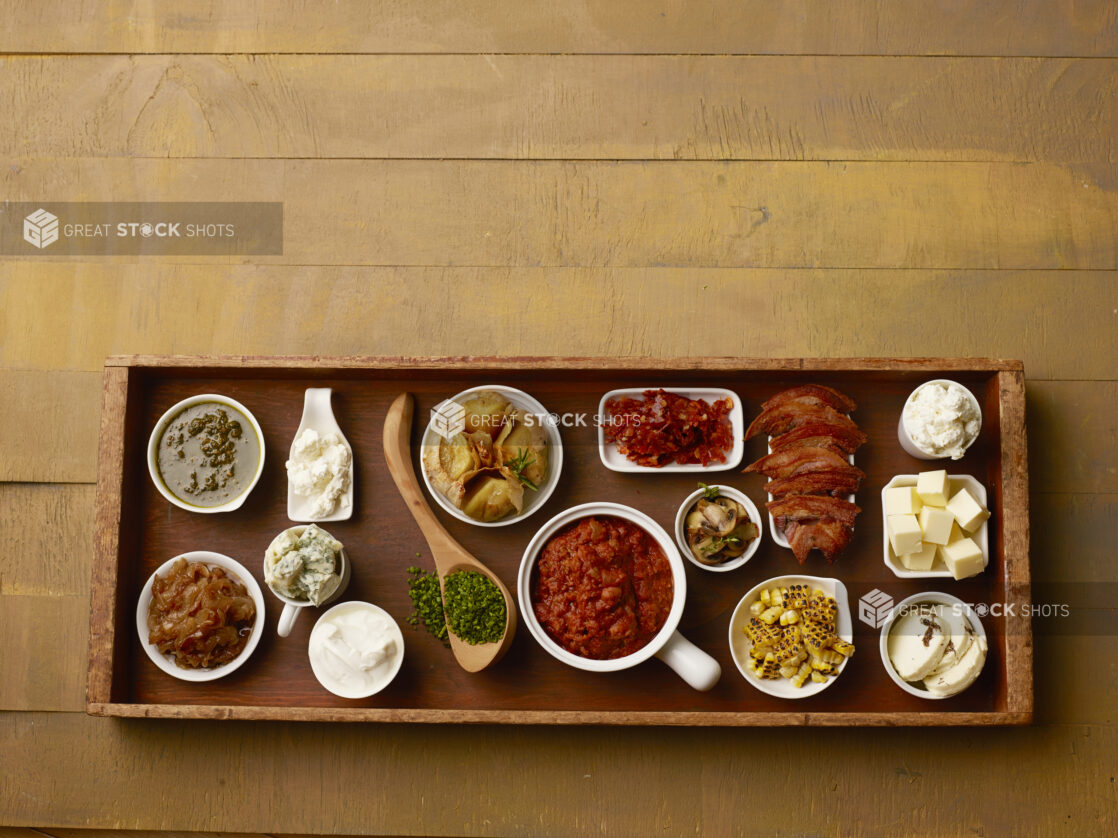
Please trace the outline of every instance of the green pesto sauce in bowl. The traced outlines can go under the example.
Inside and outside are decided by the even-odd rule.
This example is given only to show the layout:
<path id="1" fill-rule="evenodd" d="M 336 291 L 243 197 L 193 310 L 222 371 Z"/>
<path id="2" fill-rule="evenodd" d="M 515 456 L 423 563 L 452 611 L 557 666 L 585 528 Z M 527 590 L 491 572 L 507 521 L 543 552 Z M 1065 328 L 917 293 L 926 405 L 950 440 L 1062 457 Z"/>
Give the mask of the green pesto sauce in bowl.
<path id="1" fill-rule="evenodd" d="M 184 503 L 203 508 L 222 506 L 240 496 L 251 486 L 260 462 L 260 441 L 251 422 L 240 411 L 225 403 L 204 402 L 187 407 L 168 422 L 160 437 L 157 453 L 157 464 L 160 477 L 168 490 Z"/>

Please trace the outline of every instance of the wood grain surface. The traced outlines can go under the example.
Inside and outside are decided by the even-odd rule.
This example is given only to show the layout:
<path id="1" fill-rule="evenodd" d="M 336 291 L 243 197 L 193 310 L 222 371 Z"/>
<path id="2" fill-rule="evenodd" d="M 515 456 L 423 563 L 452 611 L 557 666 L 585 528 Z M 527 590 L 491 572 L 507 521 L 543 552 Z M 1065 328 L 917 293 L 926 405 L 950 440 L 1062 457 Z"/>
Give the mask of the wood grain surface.
<path id="1" fill-rule="evenodd" d="M 0 149 L 13 156 L 120 157 L 230 157 L 751 160 L 913 160 L 1114 162 L 1113 138 L 1118 131 L 1118 76 L 1112 63 L 1090 59 L 853 57 L 448 55 L 444 56 L 152 56 L 11 57 L 4 61 L 0 95 L 13 105 L 0 129 Z M 79 109 L 87 114 L 80 134 L 70 130 L 69 115 Z M 21 129 L 32 118 L 45 129 L 33 136 Z"/>
<path id="2" fill-rule="evenodd" d="M 298 0 L 284 0 L 244 7 L 213 0 L 148 0 L 138 3 L 115 0 L 93 7 L 60 0 L 44 0 L 14 8 L 0 43 L 3 52 L 202 53 L 304 52 L 309 53 L 676 53 L 901 54 L 1112 56 L 1118 47 L 1118 26 L 1112 5 L 1104 0 L 972 0 L 893 2 L 886 0 L 855 0 L 838 9 L 821 9 L 810 0 L 793 0 L 776 4 L 762 0 L 714 0 L 698 10 L 686 0 L 667 0 L 652 7 L 634 0 L 575 0 L 562 6 L 543 0 L 498 5 L 476 0 L 435 0 L 371 5 L 361 0 L 344 0 L 314 9 L 313 19 Z"/>
<path id="3" fill-rule="evenodd" d="M 1118 536 L 1118 189 L 1114 146 L 1118 8 L 1114 0 L 860 0 L 831 7 L 805 0 L 499 2 L 253 3 L 41 0 L 5 7 L 0 34 L 0 178 L 5 200 L 282 200 L 286 207 L 283 257 L 0 258 L 0 544 L 0 801 L 1 838 L 116 838 L 120 832 L 436 835 L 1105 835 L 1117 832 L 1115 540 Z M 974 356 L 1024 360 L 1033 599 L 1078 603 L 1071 622 L 1034 621 L 1036 724 L 1023 729 L 973 729 L 963 738 L 939 729 L 708 730 L 285 723 L 94 718 L 82 712 L 96 510 L 94 504 L 103 360 L 115 354 L 743 356 L 747 357 Z M 164 802 L 186 777 L 195 783 L 188 807 Z"/>
<path id="4" fill-rule="evenodd" d="M 496 267 L 669 267 L 1019 269 L 1118 269 L 1118 163 L 1072 165 L 956 162 L 817 162 L 600 161 L 225 159 L 23 158 L 0 173 L 10 200 L 33 201 L 43 195 L 66 194 L 73 200 L 152 201 L 170 195 L 215 202 L 234 194 L 246 200 L 284 202 L 284 255 L 258 258 L 264 263 Z M 109 257 L 105 262 L 141 260 L 133 257 Z M 66 259 L 43 253 L 37 261 Z M 241 262 L 240 256 L 206 261 Z M 179 262 L 207 257 L 176 257 Z"/>

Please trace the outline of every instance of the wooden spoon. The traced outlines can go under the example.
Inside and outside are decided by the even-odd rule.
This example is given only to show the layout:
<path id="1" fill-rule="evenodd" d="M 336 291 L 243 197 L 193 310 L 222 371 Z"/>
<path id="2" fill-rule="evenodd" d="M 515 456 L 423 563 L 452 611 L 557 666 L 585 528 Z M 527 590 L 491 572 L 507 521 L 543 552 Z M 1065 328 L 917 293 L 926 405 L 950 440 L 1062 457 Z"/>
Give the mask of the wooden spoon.
<path id="1" fill-rule="evenodd" d="M 390 406 L 384 425 L 384 452 L 390 474 L 419 527 L 431 551 L 441 587 L 445 584 L 445 576 L 460 570 L 473 570 L 484 574 L 497 586 L 505 600 L 506 622 L 504 633 L 499 641 L 471 646 L 448 631 L 451 648 L 459 664 L 468 672 L 478 672 L 497 662 L 510 647 L 516 628 L 516 606 L 508 590 L 496 575 L 455 541 L 433 514 L 419 486 L 412 462 L 410 435 L 415 400 L 410 393 L 401 393 Z"/>

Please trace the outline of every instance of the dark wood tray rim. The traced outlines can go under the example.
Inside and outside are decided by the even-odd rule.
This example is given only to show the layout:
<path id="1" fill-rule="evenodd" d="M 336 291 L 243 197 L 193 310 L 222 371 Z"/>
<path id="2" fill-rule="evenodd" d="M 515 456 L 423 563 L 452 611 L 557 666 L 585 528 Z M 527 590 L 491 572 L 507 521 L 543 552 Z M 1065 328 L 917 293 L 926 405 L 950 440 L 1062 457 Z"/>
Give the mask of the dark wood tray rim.
<path id="1" fill-rule="evenodd" d="M 1000 548 L 1004 557 L 1006 591 L 1014 591 L 1016 600 L 1030 602 L 1027 457 L 1025 429 L 1024 367 L 1022 361 L 984 358 L 788 358 L 685 357 L 677 358 L 624 357 L 486 356 L 411 357 L 407 356 L 188 356 L 122 355 L 108 357 L 105 362 L 99 444 L 86 710 L 89 715 L 131 718 L 226 719 L 344 722 L 508 724 L 582 724 L 668 726 L 956 726 L 1027 725 L 1033 721 L 1032 622 L 1022 613 L 1006 619 L 1007 710 L 994 712 L 952 713 L 939 711 L 890 713 L 721 712 L 567 711 L 528 711 L 449 709 L 317 708 L 254 706 L 135 704 L 111 702 L 123 476 L 126 409 L 130 370 L 147 368 L 345 371 L 368 369 L 505 369 L 670 370 L 900 372 L 943 370 L 990 372 L 998 376 L 1002 448 L 1002 528 Z"/>

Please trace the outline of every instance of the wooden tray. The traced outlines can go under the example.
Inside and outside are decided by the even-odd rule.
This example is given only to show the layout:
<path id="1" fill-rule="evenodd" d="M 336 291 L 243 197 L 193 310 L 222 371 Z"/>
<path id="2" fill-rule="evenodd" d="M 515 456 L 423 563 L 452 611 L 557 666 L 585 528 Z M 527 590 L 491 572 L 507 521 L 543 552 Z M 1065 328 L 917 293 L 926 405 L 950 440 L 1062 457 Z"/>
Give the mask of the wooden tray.
<path id="1" fill-rule="evenodd" d="M 680 725 L 974 725 L 1030 723 L 1033 709 L 1026 454 L 1023 368 L 1021 362 L 977 359 L 801 359 L 401 358 L 113 357 L 105 362 L 86 712 L 112 716 L 407 722 L 570 723 Z M 457 667 L 449 651 L 426 633 L 408 628 L 407 567 L 432 567 L 420 534 L 388 476 L 381 449 L 382 421 L 390 401 L 403 390 L 416 394 L 416 444 L 429 409 L 447 396 L 478 384 L 505 384 L 524 389 L 557 413 L 595 413 L 602 392 L 621 386 L 723 386 L 740 395 L 748 422 L 763 399 L 786 387 L 813 380 L 848 392 L 860 405 L 855 417 L 870 439 L 856 456 L 867 476 L 857 496 L 862 510 L 851 545 L 830 568 L 816 552 L 802 568 L 767 533 L 757 555 L 739 571 L 713 575 L 688 565 L 688 601 L 679 630 L 722 663 L 723 678 L 711 692 L 698 694 L 656 659 L 619 673 L 595 674 L 569 668 L 544 653 L 522 626 L 507 656 L 490 671 L 471 676 Z M 344 598 L 370 600 L 387 609 L 405 628 L 406 658 L 399 677 L 384 693 L 358 702 L 336 698 L 318 684 L 309 668 L 307 640 L 316 612 L 304 613 L 287 639 L 274 635 L 280 604 L 267 593 L 267 631 L 251 660 L 229 677 L 198 685 L 173 679 L 155 668 L 140 649 L 133 616 L 141 585 L 162 561 L 191 549 L 211 549 L 234 557 L 262 579 L 263 552 L 274 535 L 287 526 L 285 456 L 299 421 L 306 386 L 333 386 L 335 414 L 355 452 L 356 508 L 353 519 L 327 526 L 349 549 L 354 576 Z M 984 617 L 991 647 L 984 671 L 972 688 L 952 699 L 931 702 L 906 694 L 889 680 L 878 654 L 878 632 L 855 619 L 857 652 L 838 681 L 817 697 L 792 702 L 767 696 L 750 686 L 733 665 L 727 643 L 728 619 L 738 599 L 759 581 L 789 572 L 836 576 L 846 582 L 852 602 L 877 587 L 897 600 L 923 590 L 945 590 L 973 603 L 1014 603 L 1012 613 Z M 971 387 L 983 403 L 984 430 L 965 458 L 948 469 L 971 473 L 987 485 L 991 505 L 990 564 L 983 574 L 968 580 L 901 580 L 882 563 L 880 488 L 894 475 L 928 467 L 902 452 L 895 429 L 905 397 L 921 380 L 950 377 Z M 245 403 L 263 426 L 267 456 L 261 481 L 239 512 L 201 516 L 173 507 L 157 493 L 146 472 L 146 440 L 164 410 L 190 394 L 219 392 Z M 671 531 L 678 504 L 696 486 L 695 474 L 617 474 L 601 466 L 594 427 L 562 428 L 565 456 L 562 480 L 548 503 L 527 520 L 502 528 L 475 528 L 436 511 L 449 531 L 514 589 L 521 553 L 533 533 L 558 511 L 587 500 L 612 500 L 638 507 Z M 710 476 L 743 490 L 761 506 L 763 479 L 734 470 Z M 743 465 L 763 454 L 763 438 L 747 442 Z"/>

